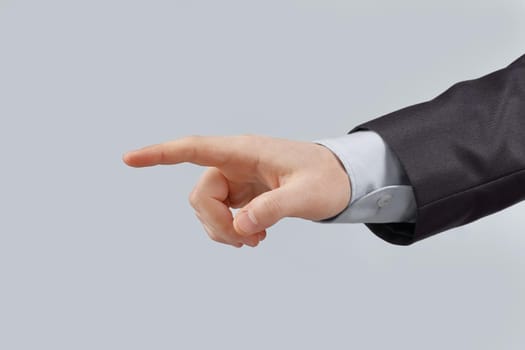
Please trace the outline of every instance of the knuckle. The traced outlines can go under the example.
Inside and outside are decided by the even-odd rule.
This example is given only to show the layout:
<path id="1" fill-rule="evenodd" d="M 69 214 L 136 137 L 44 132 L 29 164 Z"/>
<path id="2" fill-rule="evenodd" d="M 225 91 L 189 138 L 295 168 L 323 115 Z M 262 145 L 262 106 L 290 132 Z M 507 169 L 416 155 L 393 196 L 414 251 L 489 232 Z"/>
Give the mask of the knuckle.
<path id="1" fill-rule="evenodd" d="M 216 233 L 211 231 L 208 231 L 207 233 L 210 239 L 214 240 L 213 241 L 222 243 L 222 241 Z"/>
<path id="2" fill-rule="evenodd" d="M 196 210 L 194 214 L 195 214 L 196 218 L 203 224 L 205 223 L 205 221 L 200 212 Z"/>
<path id="3" fill-rule="evenodd" d="M 203 227 L 207 234 L 209 238 L 213 240 L 214 241 L 219 242 L 223 241 L 220 238 L 220 237 L 215 231 L 210 228 L 205 224 L 203 222 Z"/>
<path id="4" fill-rule="evenodd" d="M 221 237 L 224 239 L 229 238 L 230 234 L 230 229 L 228 223 L 215 219 L 211 220 L 207 222 L 208 227 L 214 231 L 216 235 Z"/>
<path id="5" fill-rule="evenodd" d="M 186 146 L 186 151 L 189 159 L 194 159 L 196 155 L 197 151 L 196 145 L 197 145 L 202 141 L 203 137 L 204 136 L 198 135 L 189 135 L 184 138 L 184 139 Z"/>
<path id="6" fill-rule="evenodd" d="M 198 208 L 201 201 L 201 197 L 198 190 L 196 188 L 192 190 L 188 197 L 188 200 L 191 206 L 195 209 L 197 209 Z"/>
<path id="7" fill-rule="evenodd" d="M 159 163 L 161 164 L 165 164 L 167 161 L 167 153 L 166 149 L 167 147 L 167 143 L 162 143 L 158 145 L 159 155 Z"/>
<path id="8" fill-rule="evenodd" d="M 228 242 L 225 238 L 221 233 L 220 229 L 216 229 L 215 227 L 211 227 L 207 224 L 203 223 L 203 226 L 209 238 L 215 242 L 227 244 Z"/>

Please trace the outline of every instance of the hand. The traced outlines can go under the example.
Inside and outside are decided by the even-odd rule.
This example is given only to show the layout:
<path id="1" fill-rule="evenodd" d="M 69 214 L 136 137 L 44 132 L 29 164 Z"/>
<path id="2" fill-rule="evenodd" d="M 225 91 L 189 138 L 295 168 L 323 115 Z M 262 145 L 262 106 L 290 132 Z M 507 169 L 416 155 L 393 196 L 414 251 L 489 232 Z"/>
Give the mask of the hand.
<path id="1" fill-rule="evenodd" d="M 321 220 L 334 216 L 344 210 L 350 201 L 351 189 L 349 178 L 338 158 L 327 147 L 311 142 L 302 142 L 255 135 L 242 135 L 240 136 L 191 136 L 129 152 L 122 157 L 125 163 L 134 167 L 140 167 L 187 162 L 209 167 L 204 173 L 189 196 L 189 201 L 208 234 L 215 241 L 241 248 L 245 244 L 254 247 L 266 237 L 266 229 L 285 217 L 297 217 L 313 220 Z M 241 208 L 233 218 L 230 208 Z"/>

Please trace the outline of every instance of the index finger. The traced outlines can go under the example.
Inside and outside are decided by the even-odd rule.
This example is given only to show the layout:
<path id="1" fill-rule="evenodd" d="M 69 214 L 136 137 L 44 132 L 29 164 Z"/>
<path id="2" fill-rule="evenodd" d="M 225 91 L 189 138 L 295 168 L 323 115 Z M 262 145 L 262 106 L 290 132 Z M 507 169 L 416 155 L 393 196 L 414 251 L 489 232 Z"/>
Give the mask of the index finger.
<path id="1" fill-rule="evenodd" d="M 149 146 L 138 150 L 128 152 L 123 156 L 123 160 L 127 165 L 135 167 L 144 167 L 165 164 L 175 164 L 187 162 L 205 166 L 219 166 L 223 164 L 236 152 L 240 152 L 245 147 L 239 147 L 235 143 L 236 137 L 218 136 L 202 136 L 194 135 L 163 143 Z"/>

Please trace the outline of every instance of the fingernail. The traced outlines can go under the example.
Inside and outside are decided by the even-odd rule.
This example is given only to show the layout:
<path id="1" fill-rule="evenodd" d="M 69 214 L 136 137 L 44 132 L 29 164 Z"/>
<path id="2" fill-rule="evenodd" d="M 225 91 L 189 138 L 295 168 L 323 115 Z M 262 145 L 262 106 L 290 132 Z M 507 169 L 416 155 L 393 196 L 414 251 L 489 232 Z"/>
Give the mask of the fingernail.
<path id="1" fill-rule="evenodd" d="M 247 210 L 243 211 L 238 215 L 237 220 L 237 224 L 239 228 L 243 233 L 248 234 L 252 234 L 257 232 L 260 231 L 257 220 L 254 216 L 251 210 Z"/>

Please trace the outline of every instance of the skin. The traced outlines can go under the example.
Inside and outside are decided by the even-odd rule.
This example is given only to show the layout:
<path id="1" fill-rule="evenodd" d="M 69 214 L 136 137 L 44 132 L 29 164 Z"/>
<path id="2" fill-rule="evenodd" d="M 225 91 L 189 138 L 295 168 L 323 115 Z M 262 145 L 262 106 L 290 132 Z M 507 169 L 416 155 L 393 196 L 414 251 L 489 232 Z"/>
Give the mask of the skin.
<path id="1" fill-rule="evenodd" d="M 237 136 L 190 136 L 128 152 L 122 158 L 127 165 L 134 167 L 145 167 L 157 165 L 171 165 L 186 162 L 208 167 L 189 195 L 189 201 L 209 237 L 215 241 L 240 248 L 244 245 L 255 247 L 266 237 L 267 229 L 285 217 L 295 217 L 313 220 L 322 220 L 336 215 L 346 208 L 351 198 L 351 186 L 347 173 L 337 157 L 326 147 L 310 142 L 302 142 L 257 135 L 241 135 Z M 234 218 L 230 208 L 240 208 Z"/>

